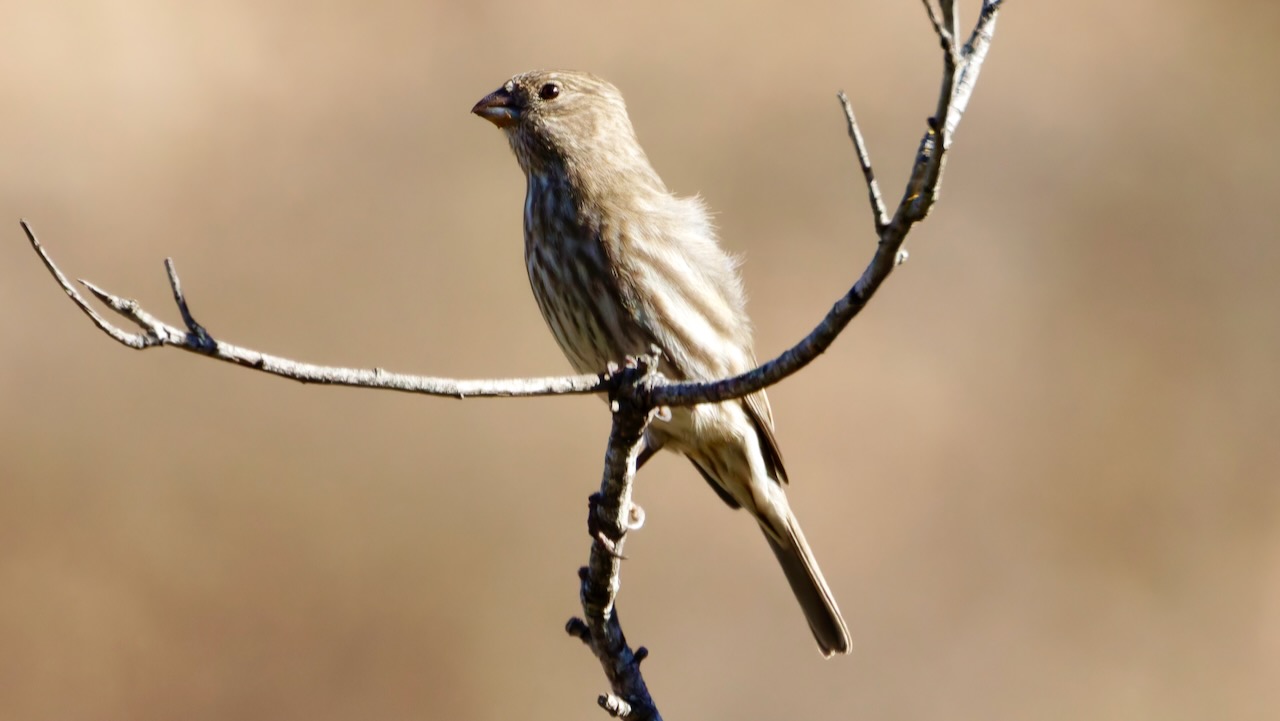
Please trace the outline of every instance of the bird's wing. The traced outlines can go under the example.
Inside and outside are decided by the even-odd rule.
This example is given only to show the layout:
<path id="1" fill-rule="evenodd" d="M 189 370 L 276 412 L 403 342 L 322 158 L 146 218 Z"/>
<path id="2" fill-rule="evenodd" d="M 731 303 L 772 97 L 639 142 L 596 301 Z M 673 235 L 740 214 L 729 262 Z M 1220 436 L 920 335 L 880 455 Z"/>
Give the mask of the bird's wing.
<path id="1" fill-rule="evenodd" d="M 766 463 L 773 478 L 781 483 L 786 483 L 788 480 L 781 453 L 773 428 L 773 423 L 771 409 L 767 396 L 763 390 L 743 398 L 743 404 L 757 431 Z"/>
<path id="2" fill-rule="evenodd" d="M 729 403 L 740 402 L 756 430 L 768 472 L 772 478 L 780 483 L 787 483 L 788 479 L 779 445 L 774 433 L 771 407 L 767 396 L 763 390 L 735 401 L 725 401 Z M 666 345 L 673 350 L 664 350 L 662 362 L 664 372 L 671 380 L 695 380 L 702 378 L 732 375 L 734 370 L 726 369 L 718 373 L 689 373 L 689 366 L 697 365 L 693 360 L 678 354 L 678 346 Z M 649 336 L 653 344 L 660 348 L 665 348 L 661 338 L 650 331 Z M 754 367 L 756 361 L 751 356 L 750 363 L 744 370 Z M 727 495 L 714 486 L 728 502 Z M 698 469 L 710 480 L 703 468 Z M 737 507 L 736 502 L 730 502 L 731 506 Z"/>
<path id="3" fill-rule="evenodd" d="M 700 291 L 716 295 L 709 304 L 728 309 L 735 317 L 729 321 L 726 339 L 736 352 L 723 357 L 696 357 L 691 351 L 700 343 L 696 333 L 703 328 L 696 323 L 682 325 L 666 310 L 656 305 L 654 300 L 670 292 L 661 288 L 642 288 L 637 285 L 654 274 L 629 269 L 630 264 L 654 263 L 656 259 L 633 252 L 625 252 L 625 241 L 638 244 L 642 238 L 610 238 L 597 234 L 597 240 L 613 267 L 629 270 L 616 276 L 620 305 L 628 310 L 648 341 L 663 350 L 665 374 L 672 379 L 703 380 L 721 378 L 748 370 L 757 364 L 750 348 L 750 331 L 745 316 L 744 303 L 733 260 L 718 245 L 705 208 L 698 198 L 675 198 L 663 189 L 659 204 L 668 214 L 665 220 L 676 229 L 656 244 L 651 238 L 648 246 L 662 245 L 665 251 L 656 255 L 684 276 L 701 282 Z M 768 472 L 780 484 L 788 480 L 774 430 L 771 408 L 763 390 L 740 400 L 757 433 Z M 689 312 L 700 311 L 692 303 Z M 716 325 L 708 317 L 707 325 Z"/>

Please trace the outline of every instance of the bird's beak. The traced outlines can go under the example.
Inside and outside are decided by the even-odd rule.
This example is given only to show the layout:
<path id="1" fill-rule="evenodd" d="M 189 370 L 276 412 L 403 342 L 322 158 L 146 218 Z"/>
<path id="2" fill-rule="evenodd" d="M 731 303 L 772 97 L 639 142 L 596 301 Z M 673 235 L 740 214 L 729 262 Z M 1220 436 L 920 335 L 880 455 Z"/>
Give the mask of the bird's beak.
<path id="1" fill-rule="evenodd" d="M 507 88 L 503 87 L 484 97 L 472 108 L 471 112 L 489 121 L 498 127 L 504 128 L 514 125 L 520 120 L 521 112 L 511 93 Z"/>

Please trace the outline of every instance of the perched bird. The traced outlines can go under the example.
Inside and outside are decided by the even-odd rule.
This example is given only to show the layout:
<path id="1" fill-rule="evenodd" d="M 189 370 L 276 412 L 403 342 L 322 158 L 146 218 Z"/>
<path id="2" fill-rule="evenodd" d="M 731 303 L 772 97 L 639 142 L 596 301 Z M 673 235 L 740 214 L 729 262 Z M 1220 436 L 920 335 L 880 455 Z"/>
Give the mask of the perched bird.
<path id="1" fill-rule="evenodd" d="M 672 379 L 715 380 L 755 368 L 750 326 L 736 260 L 721 249 L 702 201 L 673 195 L 651 166 L 636 137 L 620 92 L 611 84 L 587 72 L 535 70 L 515 76 L 474 105 L 472 111 L 503 130 L 527 180 L 524 220 L 525 259 L 532 289 L 545 321 L 572 366 L 580 373 L 601 373 L 609 363 L 648 352 L 653 345 L 662 350 L 662 372 Z M 824 656 L 849 652 L 848 630 L 784 494 L 785 473 L 766 394 L 762 391 L 739 400 L 672 409 L 671 419 L 652 423 L 645 438 L 647 449 L 665 448 L 685 455 L 722 499 L 732 507 L 745 509 L 756 519 L 785 574 Z"/>

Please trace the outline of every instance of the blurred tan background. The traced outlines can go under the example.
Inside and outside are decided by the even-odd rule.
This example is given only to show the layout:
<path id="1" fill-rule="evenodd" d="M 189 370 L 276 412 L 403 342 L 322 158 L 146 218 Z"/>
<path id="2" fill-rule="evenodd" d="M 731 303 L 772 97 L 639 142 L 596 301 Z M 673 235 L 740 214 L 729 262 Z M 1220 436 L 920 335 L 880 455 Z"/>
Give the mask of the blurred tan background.
<path id="1" fill-rule="evenodd" d="M 762 357 L 793 343 L 844 292 L 873 250 L 868 210 L 833 92 L 844 87 L 856 105 L 888 195 L 895 200 L 939 83 L 937 46 L 918 2 L 731 3 L 227 2 L 7 2 L 0 81 L 0 669 L 0 719 L 396 719 L 601 718 L 593 699 L 606 685 L 595 660 L 561 628 L 578 609 L 575 569 L 586 559 L 585 498 L 597 486 L 608 415 L 595 399 L 456 401 L 298 385 L 168 350 L 134 353 L 107 340 L 62 296 L 28 248 L 16 222 L 26 216 L 69 275 L 91 279 L 175 321 L 160 259 L 175 256 L 197 317 L 222 339 L 310 361 L 469 377 L 554 374 L 567 370 L 528 293 L 519 239 L 523 181 L 500 133 L 467 110 L 514 72 L 545 65 L 589 68 L 625 91 L 643 144 L 675 191 L 704 194 L 745 270 Z M 653 649 L 645 671 L 668 718 L 1033 719 L 1266 719 L 1280 710 L 1280 265 L 1277 5 L 1263 2 L 1010 2 L 949 166 L 940 206 L 911 239 L 911 260 L 824 358 L 771 393 L 794 482 L 791 495 L 856 637 L 853 656 L 822 663 L 769 551 L 745 516 L 729 512 L 679 458 L 655 460 L 638 488 L 649 522 L 630 542 L 620 610 L 632 641 Z"/>

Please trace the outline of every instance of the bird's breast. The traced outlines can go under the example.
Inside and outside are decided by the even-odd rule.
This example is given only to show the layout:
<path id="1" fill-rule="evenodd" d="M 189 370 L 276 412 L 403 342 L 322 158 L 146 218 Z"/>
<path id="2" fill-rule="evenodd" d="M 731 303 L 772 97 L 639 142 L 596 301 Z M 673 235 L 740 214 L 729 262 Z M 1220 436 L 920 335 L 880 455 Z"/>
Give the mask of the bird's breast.
<path id="1" fill-rule="evenodd" d="M 524 212 L 525 258 L 531 287 L 544 319 L 571 364 L 579 373 L 603 372 L 609 362 L 622 362 L 626 356 L 647 352 L 651 340 L 624 302 L 617 271 L 605 249 L 601 229 L 608 224 L 604 219 L 584 213 L 580 200 L 566 183 L 540 175 L 530 175 Z"/>

